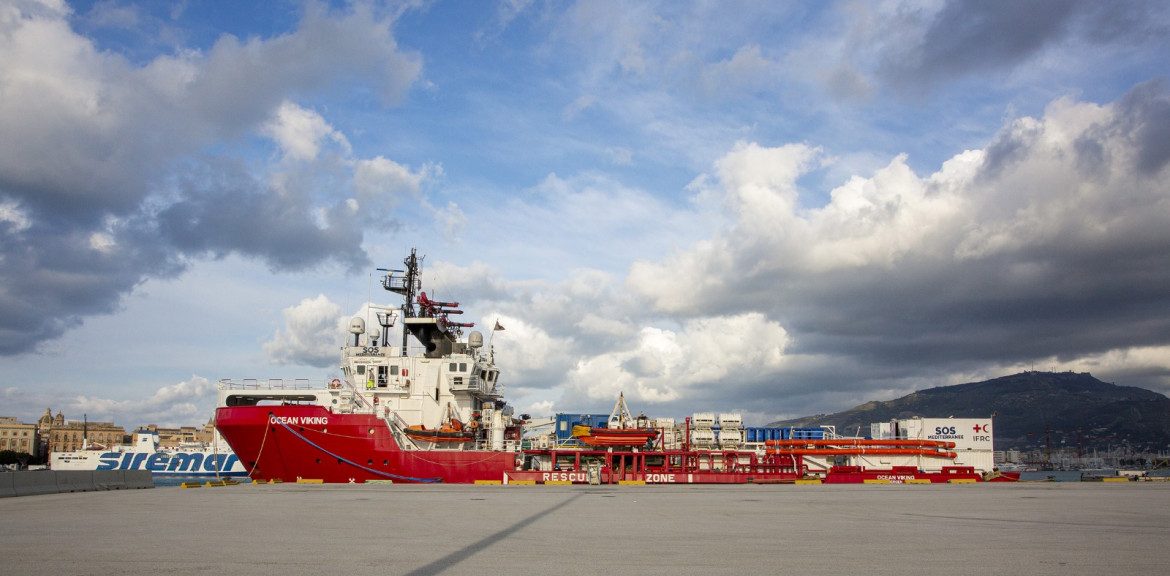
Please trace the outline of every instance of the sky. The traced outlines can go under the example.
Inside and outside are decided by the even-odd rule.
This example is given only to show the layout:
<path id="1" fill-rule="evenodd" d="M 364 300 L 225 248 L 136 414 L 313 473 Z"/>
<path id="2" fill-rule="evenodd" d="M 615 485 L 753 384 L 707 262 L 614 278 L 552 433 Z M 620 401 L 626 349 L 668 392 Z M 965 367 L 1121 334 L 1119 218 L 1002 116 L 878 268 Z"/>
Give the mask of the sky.
<path id="1" fill-rule="evenodd" d="M 460 303 L 479 331 L 504 326 L 491 336 L 507 397 L 520 413 L 608 412 L 621 391 L 634 412 L 679 417 L 698 411 L 741 412 L 749 424 L 841 410 L 865 402 L 1032 369 L 1089 372 L 1106 381 L 1170 392 L 1170 9 L 1157 0 L 674 2 L 509 0 L 500 2 L 173 2 L 0 0 L 0 414 L 32 421 L 46 410 L 124 425 L 199 425 L 211 418 L 219 379 L 332 378 L 348 319 L 373 303 L 400 303 L 376 285 L 378 267 L 396 268 L 413 246 L 424 256 L 424 291 Z"/>

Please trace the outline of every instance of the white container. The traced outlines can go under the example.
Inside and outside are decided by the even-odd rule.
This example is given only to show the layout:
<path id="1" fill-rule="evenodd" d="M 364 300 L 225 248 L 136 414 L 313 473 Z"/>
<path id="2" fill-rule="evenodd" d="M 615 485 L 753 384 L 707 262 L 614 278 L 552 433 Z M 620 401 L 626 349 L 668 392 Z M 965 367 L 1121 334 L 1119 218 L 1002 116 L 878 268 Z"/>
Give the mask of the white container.
<path id="1" fill-rule="evenodd" d="M 712 446 L 715 442 L 715 432 L 708 428 L 705 429 L 691 429 L 691 443 L 696 446 L 705 447 Z"/>
<path id="2" fill-rule="evenodd" d="M 691 426 L 695 429 L 709 429 L 713 427 L 715 423 L 715 413 L 694 413 L 692 417 Z"/>
<path id="3" fill-rule="evenodd" d="M 675 418 L 656 418 L 652 420 L 652 427 L 660 429 L 673 429 L 675 426 Z"/>
<path id="4" fill-rule="evenodd" d="M 720 447 L 734 447 L 739 446 L 742 442 L 742 431 L 738 429 L 721 429 L 718 434 L 718 439 Z"/>
<path id="5" fill-rule="evenodd" d="M 721 428 L 739 429 L 743 427 L 742 415 L 737 413 L 724 413 L 719 415 L 719 421 Z"/>

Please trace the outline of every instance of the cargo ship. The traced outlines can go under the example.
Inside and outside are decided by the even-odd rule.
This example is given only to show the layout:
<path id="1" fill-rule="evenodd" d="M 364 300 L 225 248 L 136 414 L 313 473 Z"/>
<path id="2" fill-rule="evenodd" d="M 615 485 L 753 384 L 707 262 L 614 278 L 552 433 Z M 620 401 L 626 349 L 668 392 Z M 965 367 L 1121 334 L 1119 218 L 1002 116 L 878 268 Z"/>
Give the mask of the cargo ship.
<path id="1" fill-rule="evenodd" d="M 185 443 L 175 447 L 160 447 L 158 432 L 146 429 L 135 431 L 133 444 L 106 447 L 86 444 L 79 451 L 55 451 L 50 453 L 50 468 L 57 471 L 66 470 L 147 470 L 156 478 L 212 477 L 217 478 L 246 477 L 247 473 L 237 457 L 222 439 L 217 438 L 211 443 Z"/>
<path id="2" fill-rule="evenodd" d="M 377 327 L 367 333 L 367 320 L 357 316 L 350 323 L 337 377 L 314 383 L 307 380 L 219 380 L 216 425 L 253 480 L 309 480 L 333 483 L 396 482 L 419 483 L 567 483 L 590 484 L 643 483 L 780 483 L 806 480 L 832 482 L 965 482 L 991 478 L 991 419 L 916 419 L 875 424 L 868 438 L 840 438 L 833 429 L 750 428 L 735 414 L 696 413 L 681 420 L 632 416 L 621 395 L 609 416 L 567 415 L 538 419 L 516 413 L 506 400 L 490 337 L 486 346 L 481 331 L 462 332 L 474 324 L 452 320 L 462 313 L 457 302 L 435 301 L 421 289 L 421 259 L 413 249 L 401 269 L 382 269 L 381 287 L 402 297 L 402 305 L 376 307 Z M 401 320 L 401 340 L 391 342 L 392 328 Z"/>

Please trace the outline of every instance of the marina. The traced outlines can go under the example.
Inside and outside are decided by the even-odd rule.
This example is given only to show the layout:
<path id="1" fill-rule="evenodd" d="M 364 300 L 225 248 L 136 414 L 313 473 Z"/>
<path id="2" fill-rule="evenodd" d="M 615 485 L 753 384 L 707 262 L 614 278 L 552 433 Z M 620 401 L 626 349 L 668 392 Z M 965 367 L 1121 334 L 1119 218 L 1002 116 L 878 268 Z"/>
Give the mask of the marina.
<path id="1" fill-rule="evenodd" d="M 1170 537 L 1170 483 L 1032 483 L 953 485 L 814 485 L 654 486 L 246 484 L 200 489 L 163 488 L 51 495 L 0 499 L 4 573 L 29 575 L 96 574 L 136 575 L 209 573 L 256 574 L 401 574 L 405 575 L 511 573 L 751 574 L 782 573 L 883 575 L 957 572 L 1006 575 L 1159 574 L 1170 560 L 1165 543 Z"/>

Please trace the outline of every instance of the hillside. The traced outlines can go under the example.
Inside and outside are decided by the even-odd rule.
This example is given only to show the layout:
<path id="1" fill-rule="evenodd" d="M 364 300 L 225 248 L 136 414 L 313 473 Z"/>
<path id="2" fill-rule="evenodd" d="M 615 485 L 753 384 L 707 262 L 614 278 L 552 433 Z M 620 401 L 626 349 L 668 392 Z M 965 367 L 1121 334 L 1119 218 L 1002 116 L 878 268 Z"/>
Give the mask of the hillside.
<path id="1" fill-rule="evenodd" d="M 870 423 L 915 416 L 932 417 L 995 417 L 995 449 L 1031 449 L 1043 447 L 1049 437 L 1053 448 L 1062 447 L 1105 450 L 1127 445 L 1137 451 L 1164 451 L 1170 444 L 1170 397 L 1141 388 L 1104 383 L 1087 373 L 1070 373 L 1026 372 L 991 380 L 922 390 L 891 401 L 873 401 L 836 414 L 820 415 L 773 423 L 777 426 L 834 424 L 840 433 L 855 434 L 860 426 L 861 435 L 868 434 Z"/>

